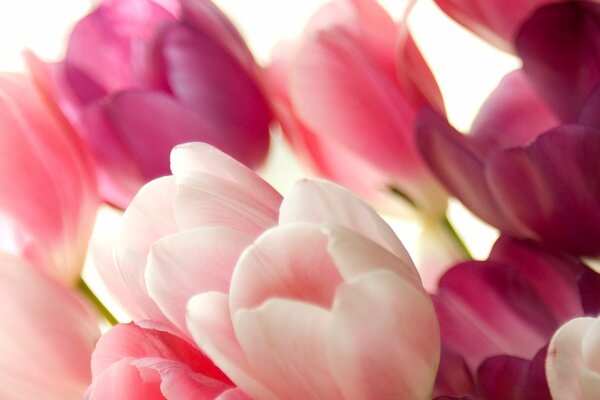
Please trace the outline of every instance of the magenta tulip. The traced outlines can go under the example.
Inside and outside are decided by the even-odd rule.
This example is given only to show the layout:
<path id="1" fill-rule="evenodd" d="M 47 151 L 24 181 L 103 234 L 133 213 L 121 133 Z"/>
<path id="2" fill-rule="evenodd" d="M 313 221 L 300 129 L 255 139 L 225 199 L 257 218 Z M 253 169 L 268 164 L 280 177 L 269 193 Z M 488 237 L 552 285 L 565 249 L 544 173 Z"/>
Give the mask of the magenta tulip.
<path id="1" fill-rule="evenodd" d="M 491 96 L 494 112 L 480 112 L 486 117 L 477 126 L 479 130 L 488 131 L 465 136 L 456 131 L 440 116 L 430 111 L 422 113 L 417 128 L 417 141 L 422 155 L 434 173 L 447 189 L 483 220 L 512 236 L 537 240 L 552 248 L 578 255 L 597 256 L 600 252 L 600 211 L 599 176 L 591 172 L 599 169 L 600 133 L 595 106 L 600 98 L 600 88 L 596 89 L 588 98 L 580 111 L 580 117 L 576 124 L 559 125 L 547 131 L 543 130 L 553 123 L 552 113 L 542 107 L 538 97 L 520 97 L 521 110 L 509 104 L 511 98 L 516 98 L 525 88 L 521 88 L 512 96 Z M 501 92 L 510 81 L 506 79 L 497 90 Z M 496 100 L 505 101 L 505 105 L 494 104 Z M 526 116 L 527 112 L 536 113 L 537 117 Z"/>
<path id="2" fill-rule="evenodd" d="M 197 399 L 216 400 L 250 400 L 203 354 L 195 347 L 158 324 L 145 321 L 134 324 L 118 325 L 102 336 L 92 355 L 92 373 L 94 378 L 86 396 L 86 400 L 148 399 L 189 400 Z"/>
<path id="3" fill-rule="evenodd" d="M 48 97 L 44 89 L 38 90 L 26 76 L 2 74 L 0 78 L 0 186 L 3 190 L 0 199 L 0 249 L 23 258 L 63 283 L 72 285 L 78 278 L 83 265 L 98 203 L 94 171 L 90 156 L 68 122 Z"/>
<path id="4" fill-rule="evenodd" d="M 95 315 L 89 307 L 70 289 L 50 278 L 42 272 L 19 260 L 5 254 L 0 254 L 0 319 L 2 323 L 0 338 L 0 375 L 2 379 L 0 386 L 0 398 L 15 400 L 43 399 L 48 400 L 80 400 L 91 380 L 89 368 L 91 355 L 96 341 L 100 335 Z"/>
<path id="5" fill-rule="evenodd" d="M 181 0 L 174 14 L 151 0 L 105 0 L 100 6 L 76 25 L 70 37 L 65 60 L 53 68 L 55 94 L 63 107 L 93 151 L 99 164 L 100 192 L 108 202 L 124 208 L 144 182 L 168 173 L 168 154 L 176 144 L 192 141 L 204 141 L 214 145 L 251 167 L 258 166 L 265 157 L 268 149 L 271 112 L 263 94 L 260 72 L 240 35 L 222 13 L 208 0 Z"/>
<path id="6" fill-rule="evenodd" d="M 292 146 L 306 164 L 319 175 L 345 185 L 377 205 L 389 209 L 393 191 L 401 192 L 404 196 L 396 196 L 396 211 L 402 199 L 421 212 L 438 217 L 445 212 L 446 196 L 430 174 L 417 153 L 412 132 L 416 113 L 421 106 L 430 105 L 442 113 L 444 108 L 437 84 L 405 26 L 398 27 L 387 13 L 373 0 L 338 0 L 327 4 L 315 14 L 298 42 L 281 48 L 269 69 L 270 83 L 275 109 L 284 131 Z"/>

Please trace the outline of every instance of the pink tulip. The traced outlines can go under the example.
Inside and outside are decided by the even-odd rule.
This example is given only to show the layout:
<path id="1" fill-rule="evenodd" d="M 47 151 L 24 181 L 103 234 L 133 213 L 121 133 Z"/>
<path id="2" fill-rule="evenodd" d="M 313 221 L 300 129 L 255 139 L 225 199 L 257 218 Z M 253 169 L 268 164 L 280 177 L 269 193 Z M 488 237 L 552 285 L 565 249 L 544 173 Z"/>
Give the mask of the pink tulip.
<path id="1" fill-rule="evenodd" d="M 64 117 L 48 97 L 42 86 L 40 92 L 26 76 L 2 74 L 0 78 L 0 185 L 2 192 L 0 199 L 0 250 L 25 258 L 34 265 L 65 284 L 72 284 L 78 279 L 86 253 L 88 240 L 93 226 L 98 201 L 94 173 L 89 154 Z"/>
<path id="2" fill-rule="evenodd" d="M 195 399 L 234 400 L 250 400 L 203 354 L 191 344 L 173 334 L 158 324 L 146 321 L 135 324 L 118 325 L 102 336 L 92 356 L 92 373 L 94 378 L 86 396 L 86 400 L 151 399 L 191 400 Z"/>
<path id="3" fill-rule="evenodd" d="M 513 42 L 522 23 L 539 7 L 558 0 L 488 0 L 484 1 L 474 0 L 435 0 L 438 6 L 453 19 L 483 39 L 500 48 L 507 51 L 514 51 Z"/>
<path id="4" fill-rule="evenodd" d="M 600 360 L 600 322 L 598 318 L 587 317 L 574 319 L 564 324 L 553 337 L 548 350 L 548 356 L 546 362 L 546 370 L 552 398 L 556 400 L 590 400 L 600 398 L 600 366 L 598 360 Z"/>
<path id="5" fill-rule="evenodd" d="M 406 251 L 389 226 L 366 204 L 341 187 L 323 182 L 300 181 L 284 199 L 249 169 L 208 145 L 188 144 L 173 149 L 171 164 L 174 176 L 152 181 L 140 191 L 124 215 L 123 226 L 114 249 L 116 266 L 106 265 L 100 268 L 117 268 L 147 317 L 162 324 L 182 338 L 195 338 L 198 345 L 244 392 L 254 398 L 426 398 L 431 392 L 439 354 L 438 328 L 432 304 Z M 264 316 L 259 306 L 271 297 L 281 297 Z M 259 338 L 271 334 L 277 348 L 266 349 Z M 282 326 L 277 320 L 287 315 L 297 315 Z M 248 335 L 238 343 L 231 330 Z M 331 353 L 333 365 L 325 364 L 325 349 Z M 268 330 L 288 326 L 288 335 Z M 234 328 L 238 313 L 243 314 L 241 325 Z M 297 343 L 291 348 L 286 347 L 285 340 L 290 339 Z M 245 350 L 259 353 L 238 358 Z M 229 311 L 228 298 L 231 302 L 233 321 Z M 192 297 L 188 316 L 185 308 Z M 245 362 L 252 359 L 256 361 L 252 366 Z M 306 376 L 295 376 L 295 369 Z M 254 346 L 242 340 L 256 341 Z M 372 361 L 363 366 L 364 358 Z"/>
<path id="6" fill-rule="evenodd" d="M 2 323 L 0 338 L 0 375 L 2 379 L 0 386 L 0 398 L 15 400 L 43 399 L 48 400 L 70 400 L 81 399 L 91 380 L 89 368 L 90 358 L 96 341 L 100 334 L 94 314 L 71 289 L 64 286 L 24 262 L 3 253 L 0 257 L 0 319 Z"/>
<path id="7" fill-rule="evenodd" d="M 262 162 L 268 149 L 271 114 L 262 91 L 258 68 L 239 34 L 223 14 L 208 0 L 182 0 L 168 11 L 152 0 L 105 0 L 100 6 L 76 25 L 70 37 L 65 60 L 52 68 L 55 93 L 61 104 L 93 151 L 99 164 L 100 188 L 102 196 L 109 202 L 124 208 L 144 182 L 168 173 L 168 153 L 177 144 L 194 140 L 211 143 L 253 168 Z"/>
<path id="8" fill-rule="evenodd" d="M 390 208 L 392 189 L 402 193 L 407 203 L 425 213 L 438 216 L 444 213 L 446 202 L 445 194 L 431 176 L 417 153 L 413 137 L 413 124 L 418 108 L 428 104 L 443 112 L 441 95 L 431 73 L 404 25 L 399 28 L 375 0 L 337 0 L 328 4 L 316 13 L 298 42 L 281 48 L 269 70 L 269 82 L 275 109 L 285 134 L 303 161 L 319 175 L 343 184 L 378 205 Z"/>
<path id="9" fill-rule="evenodd" d="M 598 175 L 590 172 L 599 169 L 600 136 L 597 106 L 600 99 L 600 87 L 594 90 L 581 108 L 577 123 L 558 125 L 546 131 L 557 119 L 543 105 L 527 85 L 514 84 L 518 74 L 504 80 L 482 109 L 480 122 L 473 125 L 478 130 L 469 135 L 462 135 L 450 126 L 445 119 L 431 111 L 422 112 L 417 125 L 417 140 L 420 151 L 430 168 L 449 191 L 482 219 L 509 235 L 536 240 L 552 248 L 578 255 L 594 256 L 600 254 L 600 201 Z"/>

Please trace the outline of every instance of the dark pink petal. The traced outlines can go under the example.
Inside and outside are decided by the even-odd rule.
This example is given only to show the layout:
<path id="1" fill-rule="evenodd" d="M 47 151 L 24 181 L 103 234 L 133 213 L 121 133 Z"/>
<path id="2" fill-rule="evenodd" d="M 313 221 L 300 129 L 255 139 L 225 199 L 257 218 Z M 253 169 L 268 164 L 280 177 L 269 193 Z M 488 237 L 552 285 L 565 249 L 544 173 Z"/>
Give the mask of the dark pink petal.
<path id="1" fill-rule="evenodd" d="M 98 376 L 112 365 L 122 359 L 141 359 L 145 358 L 162 359 L 177 362 L 187 366 L 191 372 L 195 372 L 225 383 L 230 383 L 229 379 L 216 367 L 208 357 L 187 341 L 164 330 L 160 330 L 157 324 L 155 329 L 145 328 L 133 323 L 119 324 L 103 335 L 97 345 L 92 357 L 92 371 L 94 376 Z"/>
<path id="2" fill-rule="evenodd" d="M 73 90 L 85 104 L 99 99 L 111 91 L 119 90 L 141 84 L 138 79 L 132 61 L 144 51 L 144 42 L 149 40 L 158 26 L 174 19 L 172 15 L 151 0 L 126 0 L 122 1 L 108 1 L 103 3 L 93 12 L 81 20 L 75 27 L 70 37 L 65 60 L 67 78 Z M 103 57 L 93 57 L 98 51 Z"/>
<path id="3" fill-rule="evenodd" d="M 440 281 L 438 292 L 434 299 L 439 320 L 444 345 L 463 356 L 471 369 L 475 369 L 484 358 L 501 354 L 531 358 L 539 348 L 545 344 L 558 325 L 545 306 L 534 293 L 532 286 L 522 277 L 518 270 L 505 265 L 488 262 L 471 262 L 458 265 L 447 272 Z"/>
<path id="4" fill-rule="evenodd" d="M 469 29 L 482 38 L 502 49 L 509 51 L 513 51 L 513 41 L 521 24 L 537 7 L 550 2 L 549 0 L 494 0 L 482 2 L 475 0 L 436 0 L 437 5 L 446 13 L 462 25 Z"/>
<path id="5" fill-rule="evenodd" d="M 483 105 L 472 125 L 470 135 L 477 144 L 485 149 L 486 153 L 496 148 L 523 146 L 544 132 L 558 125 L 560 120 L 552 113 L 538 96 L 520 69 L 505 76 Z"/>
<path id="6" fill-rule="evenodd" d="M 563 120 L 569 122 L 575 121 L 587 97 L 600 79 L 600 4 L 586 1 L 569 1 L 550 4 L 539 9 L 525 22 L 516 39 L 516 48 L 523 61 L 523 70 L 542 97 Z"/>
<path id="7" fill-rule="evenodd" d="M 600 127 L 600 113 L 597 112 L 600 108 L 600 82 L 592 91 L 586 100 L 585 103 L 580 111 L 578 122 L 583 125 L 590 126 L 598 128 Z"/>
<path id="8" fill-rule="evenodd" d="M 254 76 L 217 41 L 182 24 L 172 26 L 163 32 L 162 43 L 162 53 L 165 61 L 168 81 L 175 97 L 187 109 L 193 111 L 207 126 L 206 137 L 199 136 L 197 140 L 207 141 L 252 168 L 262 162 L 268 149 L 269 137 L 269 127 L 272 115 L 259 83 Z"/>
<path id="9" fill-rule="evenodd" d="M 440 363 L 437 374 L 434 390 L 434 396 L 449 395 L 455 396 L 468 395 L 473 395 L 475 392 L 475 385 L 471 371 L 463 358 L 460 354 L 442 345 L 440 357 Z"/>
<path id="10" fill-rule="evenodd" d="M 485 221 L 507 232 L 513 232 L 517 229 L 507 220 L 499 209 L 498 205 L 488 188 L 484 173 L 484 154 L 474 143 L 450 126 L 446 119 L 428 108 L 420 113 L 416 126 L 416 142 L 424 161 L 447 190 L 465 204 L 468 208 Z"/>
<path id="11" fill-rule="evenodd" d="M 584 313 L 579 315 L 596 316 L 600 314 L 600 275 L 597 271 L 590 269 L 586 269 L 579 279 L 579 290 L 581 297 L 581 303 Z"/>
<path id="12" fill-rule="evenodd" d="M 541 241 L 554 248 L 576 254 L 591 255 L 600 255 L 600 181 L 596 171 L 600 170 L 600 131 L 575 125 L 565 125 L 544 134 L 528 147 L 495 152 L 488 160 L 486 174 L 488 184 L 504 214 L 514 222 L 524 226 L 523 234 Z"/>
<path id="13" fill-rule="evenodd" d="M 503 235 L 496 242 L 489 256 L 489 260 L 509 265 L 519 271 L 520 275 L 527 280 L 534 290 L 536 294 L 545 305 L 547 310 L 551 313 L 559 324 L 583 314 L 578 287 L 581 274 L 589 269 L 576 258 L 559 252 L 544 248 L 532 241 L 520 241 Z"/>

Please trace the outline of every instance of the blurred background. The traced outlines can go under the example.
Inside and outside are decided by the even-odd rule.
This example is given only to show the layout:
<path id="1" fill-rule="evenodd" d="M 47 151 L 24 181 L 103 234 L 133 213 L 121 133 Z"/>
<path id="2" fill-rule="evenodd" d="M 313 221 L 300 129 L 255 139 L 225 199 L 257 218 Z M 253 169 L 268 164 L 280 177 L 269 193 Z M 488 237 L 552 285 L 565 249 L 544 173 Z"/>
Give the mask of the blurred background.
<path id="1" fill-rule="evenodd" d="M 432 0 L 419 0 L 410 17 L 409 25 L 415 39 L 433 71 L 443 94 L 450 120 L 458 130 L 467 131 L 481 104 L 503 76 L 520 65 L 517 59 L 486 44 L 447 18 L 435 5 Z M 20 53 L 26 48 L 32 50 L 43 59 L 49 61 L 59 58 L 64 51 L 66 38 L 75 22 L 92 8 L 96 2 L 89 0 L 24 0 L 16 1 L 0 0 L 0 71 L 22 71 L 24 67 Z M 231 18 L 247 41 L 260 64 L 268 63 L 271 50 L 276 44 L 287 39 L 292 39 L 301 32 L 308 18 L 326 0 L 215 0 L 218 6 Z M 297 179 L 308 175 L 298 164 L 287 147 L 279 132 L 275 131 L 270 157 L 259 173 L 284 194 Z M 484 225 L 456 203 L 451 203 L 450 218 L 476 258 L 485 258 L 496 235 L 495 231 Z M 411 252 L 419 233 L 419 226 L 387 217 L 389 221 Z M 97 229 L 107 229 L 118 222 L 118 214 L 105 207 L 99 214 Z M 380 0 L 394 17 L 400 16 L 406 4 L 404 0 Z M 93 287 L 96 279 L 91 268 L 86 268 L 87 279 Z"/>

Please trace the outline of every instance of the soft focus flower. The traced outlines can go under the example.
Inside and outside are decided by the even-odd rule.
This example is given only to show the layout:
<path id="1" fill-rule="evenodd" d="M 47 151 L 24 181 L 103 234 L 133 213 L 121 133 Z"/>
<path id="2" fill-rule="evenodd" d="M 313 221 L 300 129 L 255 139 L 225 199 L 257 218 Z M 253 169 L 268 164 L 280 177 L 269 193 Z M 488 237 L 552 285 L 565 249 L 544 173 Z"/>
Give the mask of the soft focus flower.
<path id="1" fill-rule="evenodd" d="M 341 187 L 323 182 L 300 181 L 284 199 L 250 170 L 214 148 L 198 143 L 179 146 L 172 153 L 173 176 L 151 181 L 138 194 L 124 215 L 122 229 L 114 246 L 115 264 L 100 265 L 105 276 L 116 268 L 124 279 L 118 288 L 129 287 L 146 317 L 163 324 L 183 338 L 193 337 L 200 348 L 247 394 L 256 399 L 291 398 L 426 398 L 431 394 L 439 353 L 438 327 L 432 304 L 406 251 L 391 229 L 369 206 Z M 186 321 L 186 305 L 191 297 L 188 317 Z"/>
<path id="2" fill-rule="evenodd" d="M 0 398 L 15 400 L 43 399 L 48 400 L 80 400 L 91 380 L 89 368 L 90 358 L 96 341 L 100 334 L 94 314 L 71 289 L 64 286 L 24 262 L 2 253 L 0 261 L 0 318 L 2 325 L 0 332 Z"/>
<path id="3" fill-rule="evenodd" d="M 425 214 L 440 217 L 445 212 L 446 196 L 430 174 L 418 155 L 413 138 L 413 126 L 416 114 L 420 107 L 428 104 L 443 114 L 444 108 L 440 92 L 431 73 L 404 24 L 398 27 L 387 13 L 373 0 L 337 0 L 326 5 L 314 15 L 298 42 L 281 46 L 269 69 L 269 84 L 274 100 L 274 106 L 284 132 L 297 153 L 317 174 L 345 185 L 378 206 L 389 209 L 392 192 L 402 194 L 396 200 L 405 199 L 410 206 Z"/>
<path id="4" fill-rule="evenodd" d="M 546 372 L 551 393 L 554 400 L 590 400 L 600 398 L 600 367 L 599 363 L 600 357 L 599 351 L 600 333 L 600 319 L 588 317 L 574 319 L 564 324 L 553 337 L 548 350 L 548 355 L 546 363 Z"/>
<path id="5" fill-rule="evenodd" d="M 481 120 L 475 123 L 472 135 L 462 135 L 451 127 L 445 119 L 431 111 L 424 112 L 420 117 L 417 128 L 417 140 L 421 154 L 431 169 L 447 189 L 483 220 L 512 236 L 537 240 L 552 248 L 575 254 L 593 256 L 600 254 L 600 210 L 599 175 L 595 173 L 600 167 L 600 134 L 597 113 L 597 105 L 600 98 L 600 87 L 591 94 L 581 110 L 577 124 L 564 124 L 545 131 L 553 124 L 554 118 L 533 93 L 525 80 L 515 85 L 515 80 L 520 80 L 518 73 L 504 80 L 481 111 Z M 519 107 L 512 105 L 513 98 L 517 100 Z M 528 112 L 537 114 L 534 118 Z"/>
<path id="6" fill-rule="evenodd" d="M 209 142 L 253 168 L 264 159 L 268 148 L 271 113 L 262 92 L 258 68 L 239 34 L 222 13 L 208 0 L 181 0 L 175 15 L 151 0 L 106 0 L 76 25 L 70 37 L 65 59 L 61 64 L 52 66 L 56 93 L 61 105 L 92 149 L 100 166 L 100 192 L 107 201 L 124 208 L 144 182 L 168 173 L 168 155 L 174 145 L 194 140 Z"/>
<path id="7" fill-rule="evenodd" d="M 0 184 L 2 191 L 0 198 L 0 249 L 23 258 L 63 283 L 74 284 L 82 268 L 98 204 L 94 171 L 90 156 L 68 122 L 48 97 L 42 86 L 39 91 L 26 76 L 2 74 L 0 80 Z"/>
<path id="8" fill-rule="evenodd" d="M 239 390 L 235 388 L 229 379 L 203 354 L 191 344 L 169 331 L 159 324 L 146 321 L 118 325 L 102 336 L 96 347 L 92 356 L 92 371 L 94 379 L 86 395 L 86 400 L 172 399 L 183 400 L 207 399 L 224 400 L 251 400 Z"/>
<path id="9" fill-rule="evenodd" d="M 521 241 L 502 236 L 495 245 L 487 261 L 469 262 L 455 266 L 441 278 L 438 291 L 433 297 L 440 326 L 443 348 L 436 390 L 436 394 L 475 395 L 474 386 L 484 399 L 548 399 L 547 386 L 543 371 L 543 363 L 546 353 L 545 346 L 561 324 L 577 316 L 597 314 L 598 308 L 600 276 L 573 257 L 556 252 L 551 252 L 530 241 Z M 463 360 L 468 370 L 457 368 Z"/>

